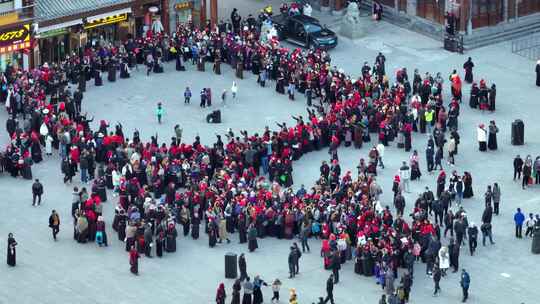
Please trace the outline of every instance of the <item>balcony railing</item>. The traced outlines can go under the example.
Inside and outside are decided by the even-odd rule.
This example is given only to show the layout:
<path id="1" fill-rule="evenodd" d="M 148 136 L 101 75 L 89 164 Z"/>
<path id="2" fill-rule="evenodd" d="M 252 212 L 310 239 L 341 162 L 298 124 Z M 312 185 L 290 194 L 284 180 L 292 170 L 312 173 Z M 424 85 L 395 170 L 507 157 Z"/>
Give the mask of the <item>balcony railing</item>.
<path id="1" fill-rule="evenodd" d="M 0 26 L 6 25 L 17 22 L 22 22 L 34 20 L 35 16 L 34 12 L 35 6 L 34 0 L 28 0 L 23 2 L 23 7 L 15 9 L 0 12 Z"/>

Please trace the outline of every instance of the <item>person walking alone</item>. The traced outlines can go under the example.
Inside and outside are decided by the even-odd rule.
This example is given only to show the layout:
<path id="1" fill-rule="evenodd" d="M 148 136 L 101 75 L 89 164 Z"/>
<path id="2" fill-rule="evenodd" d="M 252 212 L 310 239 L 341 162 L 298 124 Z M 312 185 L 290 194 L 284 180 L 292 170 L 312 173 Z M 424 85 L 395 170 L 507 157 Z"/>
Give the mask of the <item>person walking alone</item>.
<path id="1" fill-rule="evenodd" d="M 274 303 L 279 303 L 280 297 L 280 289 L 282 284 L 280 280 L 279 279 L 275 279 L 271 286 L 273 293 L 273 297 L 271 298 L 271 302 Z"/>
<path id="2" fill-rule="evenodd" d="M 433 296 L 435 297 L 436 296 L 439 294 L 441 289 L 439 284 L 441 279 L 442 274 L 440 269 L 439 269 L 438 265 L 435 265 L 433 268 L 433 272 L 434 290 Z"/>
<path id="3" fill-rule="evenodd" d="M 43 193 L 43 186 L 40 182 L 39 179 L 36 179 L 32 186 L 32 190 L 33 202 L 32 206 L 35 206 L 36 204 L 36 197 L 38 200 L 37 204 L 40 205 L 41 203 L 41 197 Z"/>
<path id="4" fill-rule="evenodd" d="M 470 255 L 473 256 L 475 251 L 477 247 L 478 229 L 474 222 L 471 222 L 467 230 L 469 243 Z"/>
<path id="5" fill-rule="evenodd" d="M 327 303 L 329 300 L 331 304 L 334 304 L 333 290 L 334 288 L 334 278 L 333 274 L 330 274 L 329 278 L 327 280 L 326 285 L 326 289 L 327 295 L 323 302 L 323 303 Z"/>
<path id="6" fill-rule="evenodd" d="M 522 238 L 522 230 L 523 224 L 525 220 L 525 216 L 522 212 L 520 208 L 517 208 L 517 211 L 514 216 L 515 228 L 515 234 L 516 238 Z"/>
<path id="7" fill-rule="evenodd" d="M 226 106 L 227 92 L 227 91 L 228 90 L 224 89 L 221 95 L 221 101 L 223 106 Z"/>
<path id="8" fill-rule="evenodd" d="M 52 210 L 52 212 L 49 218 L 49 226 L 52 230 L 53 238 L 56 242 L 57 238 L 58 237 L 56 237 L 59 231 L 60 222 L 60 218 L 56 210 Z"/>
<path id="9" fill-rule="evenodd" d="M 463 303 L 467 301 L 468 297 L 468 292 L 470 285 L 470 276 L 466 270 L 464 269 L 462 269 L 461 279 L 460 280 L 460 284 L 462 288 L 463 297 L 462 301 Z"/>
<path id="10" fill-rule="evenodd" d="M 231 92 L 233 101 L 235 101 L 237 97 L 238 88 L 236 82 L 233 82 L 231 89 Z"/>
<path id="11" fill-rule="evenodd" d="M 8 233 L 7 250 L 7 264 L 12 267 L 16 266 L 16 246 L 18 245 L 12 233 Z"/>
<path id="12" fill-rule="evenodd" d="M 158 123 L 161 124 L 162 120 L 162 115 L 163 117 L 164 111 L 162 105 L 162 103 L 160 102 L 158 102 L 156 112 L 157 120 L 158 118 Z"/>
<path id="13" fill-rule="evenodd" d="M 189 105 L 190 104 L 190 100 L 192 96 L 192 93 L 189 87 L 186 87 L 185 91 L 184 92 L 184 103 L 185 105 Z"/>
<path id="14" fill-rule="evenodd" d="M 239 272 L 240 270 L 240 276 L 239 280 L 242 281 L 248 277 L 247 272 L 247 265 L 244 253 L 240 254 L 238 262 Z"/>
<path id="15" fill-rule="evenodd" d="M 137 275 L 138 275 L 138 264 L 139 254 L 135 246 L 131 246 L 130 253 L 129 251 L 129 256 L 130 270 L 132 274 Z"/>

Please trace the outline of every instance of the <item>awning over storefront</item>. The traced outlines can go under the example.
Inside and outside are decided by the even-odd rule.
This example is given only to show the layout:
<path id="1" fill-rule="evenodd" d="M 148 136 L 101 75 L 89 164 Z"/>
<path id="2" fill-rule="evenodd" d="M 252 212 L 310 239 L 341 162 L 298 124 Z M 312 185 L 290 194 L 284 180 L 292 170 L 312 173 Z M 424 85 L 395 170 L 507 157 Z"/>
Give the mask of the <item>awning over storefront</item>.
<path id="1" fill-rule="evenodd" d="M 40 27 L 38 30 L 38 33 L 41 34 L 47 32 L 56 30 L 65 29 L 75 25 L 82 24 L 83 22 L 81 18 L 78 19 L 69 21 L 44 27 Z"/>
<path id="2" fill-rule="evenodd" d="M 126 9 L 117 10 L 98 15 L 87 18 L 87 23 L 93 23 L 102 19 L 106 19 L 112 17 L 126 14 L 131 13 L 131 8 L 124 8 Z"/>

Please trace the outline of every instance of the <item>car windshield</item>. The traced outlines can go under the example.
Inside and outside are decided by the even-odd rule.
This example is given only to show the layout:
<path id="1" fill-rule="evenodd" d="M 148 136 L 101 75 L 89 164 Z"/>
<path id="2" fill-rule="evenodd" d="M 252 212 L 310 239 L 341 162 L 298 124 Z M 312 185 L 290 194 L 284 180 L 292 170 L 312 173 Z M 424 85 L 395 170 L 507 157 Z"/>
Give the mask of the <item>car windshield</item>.
<path id="1" fill-rule="evenodd" d="M 306 32 L 312 33 L 319 32 L 322 30 L 321 26 L 317 24 L 306 24 L 305 27 Z"/>

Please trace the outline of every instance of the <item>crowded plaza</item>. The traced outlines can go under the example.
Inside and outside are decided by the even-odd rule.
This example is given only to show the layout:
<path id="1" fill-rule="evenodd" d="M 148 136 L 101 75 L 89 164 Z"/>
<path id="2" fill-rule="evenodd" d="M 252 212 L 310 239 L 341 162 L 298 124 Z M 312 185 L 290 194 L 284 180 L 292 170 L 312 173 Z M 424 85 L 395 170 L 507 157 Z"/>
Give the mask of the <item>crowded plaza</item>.
<path id="1" fill-rule="evenodd" d="M 198 25 L 189 20 L 166 32 L 152 25 L 139 37 L 131 35 L 120 41 L 100 40 L 59 61 L 49 61 L 28 69 L 8 64 L 0 78 L 0 118 L 6 127 L 0 134 L 0 188 L 4 217 L 0 224 L 7 263 L 2 272 L 0 302 L 27 303 L 63 303 L 160 302 L 256 304 L 267 303 L 500 303 L 502 297 L 513 297 L 515 303 L 531 303 L 540 295 L 527 278 L 536 267 L 533 237 L 540 234 L 540 145 L 535 124 L 540 68 L 519 57 L 500 62 L 500 44 L 456 55 L 446 52 L 429 39 L 370 17 L 365 20 L 374 24 L 374 33 L 357 41 L 340 37 L 335 49 L 303 47 L 279 39 L 272 15 L 312 15 L 310 5 L 295 2 L 276 5 L 272 11 L 259 3 L 226 11 L 218 22 Z M 516 144 L 512 128 L 516 119 L 525 124 L 526 138 Z M 40 283 L 52 291 L 45 295 L 36 290 Z M 383 13 L 374 5 L 373 16 Z"/>

